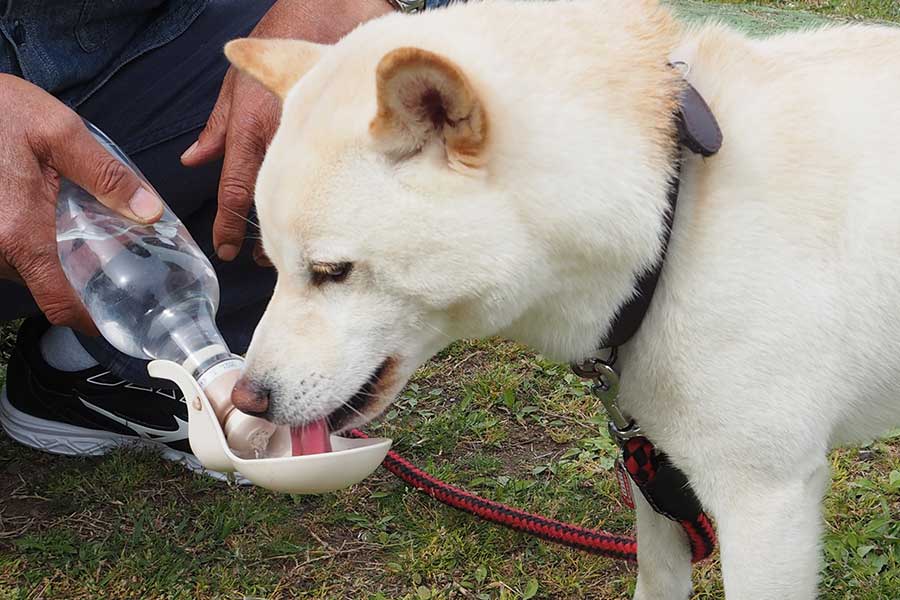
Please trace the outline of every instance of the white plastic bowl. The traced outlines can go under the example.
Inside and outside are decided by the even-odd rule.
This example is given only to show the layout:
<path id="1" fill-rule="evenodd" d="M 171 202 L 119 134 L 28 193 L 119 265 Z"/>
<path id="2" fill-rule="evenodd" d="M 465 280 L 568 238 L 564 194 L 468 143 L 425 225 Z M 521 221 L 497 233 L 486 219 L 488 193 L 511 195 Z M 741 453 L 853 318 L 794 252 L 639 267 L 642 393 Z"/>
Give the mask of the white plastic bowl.
<path id="1" fill-rule="evenodd" d="M 239 472 L 252 483 L 271 490 L 295 494 L 320 494 L 348 487 L 361 481 L 377 469 L 391 447 L 392 440 L 384 438 L 352 439 L 331 435 L 332 452 L 305 456 L 291 456 L 288 428 L 279 428 L 275 435 L 284 437 L 285 456 L 256 459 L 244 459 L 235 455 L 227 445 L 224 434 L 207 397 L 188 371 L 176 362 L 157 360 L 150 363 L 148 370 L 151 376 L 172 381 L 181 389 L 188 407 L 189 439 L 192 450 L 205 468 L 222 472 Z"/>

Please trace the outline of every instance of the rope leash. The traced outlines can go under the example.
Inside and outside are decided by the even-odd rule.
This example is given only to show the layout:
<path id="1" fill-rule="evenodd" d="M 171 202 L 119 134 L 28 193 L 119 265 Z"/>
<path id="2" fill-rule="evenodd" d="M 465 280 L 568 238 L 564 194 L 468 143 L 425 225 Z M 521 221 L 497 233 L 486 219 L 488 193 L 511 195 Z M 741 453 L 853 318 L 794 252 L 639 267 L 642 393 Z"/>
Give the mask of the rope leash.
<path id="1" fill-rule="evenodd" d="M 531 513 L 483 498 L 439 480 L 420 469 L 394 451 L 390 451 L 382 464 L 386 469 L 409 485 L 451 507 L 484 520 L 549 541 L 593 554 L 631 562 L 637 562 L 637 543 L 633 537 L 614 534 L 600 529 L 592 529 L 566 523 Z M 626 457 L 624 464 L 632 478 L 642 491 L 657 482 L 659 473 L 664 471 L 652 445 L 646 438 L 634 438 L 647 443 L 632 444 L 631 460 Z M 701 510 L 696 516 L 675 519 L 684 529 L 690 543 L 693 562 L 701 561 L 711 554 L 715 546 L 715 535 L 711 522 Z M 653 465 L 652 470 L 642 467 L 640 476 L 632 472 L 629 464 Z M 351 437 L 364 439 L 369 436 L 357 429 L 348 432 Z"/>

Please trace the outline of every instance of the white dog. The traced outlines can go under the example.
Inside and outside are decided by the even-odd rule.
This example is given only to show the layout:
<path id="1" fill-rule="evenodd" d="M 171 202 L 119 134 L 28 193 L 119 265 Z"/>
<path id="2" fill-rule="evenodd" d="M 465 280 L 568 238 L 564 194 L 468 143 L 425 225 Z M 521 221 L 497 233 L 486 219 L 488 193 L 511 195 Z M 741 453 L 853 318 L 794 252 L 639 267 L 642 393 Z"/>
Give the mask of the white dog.
<path id="1" fill-rule="evenodd" d="M 364 25 L 331 48 L 295 41 L 241 40 L 228 46 L 230 60 L 284 99 L 283 119 L 260 172 L 256 198 L 266 252 L 280 272 L 276 291 L 249 350 L 247 379 L 259 393 L 258 409 L 278 423 L 297 425 L 328 417 L 335 429 L 358 425 L 382 412 L 418 366 L 454 339 L 504 335 L 566 362 L 589 356 L 634 291 L 635 280 L 660 258 L 670 180 L 676 166 L 674 113 L 685 76 L 708 101 L 725 135 L 722 151 L 707 160 L 684 151 L 680 200 L 656 297 L 637 335 L 621 349 L 622 407 L 686 475 L 719 529 L 726 594 L 730 600 L 815 598 L 820 562 L 821 502 L 829 481 L 828 448 L 876 436 L 900 421 L 900 30 L 883 27 L 838 27 L 754 40 L 716 24 L 686 31 L 655 0 L 574 2 L 496 2 L 471 4 L 414 16 L 392 15 Z M 688 599 L 691 587 L 689 555 L 681 528 L 638 503 L 639 572 L 636 599 Z"/>

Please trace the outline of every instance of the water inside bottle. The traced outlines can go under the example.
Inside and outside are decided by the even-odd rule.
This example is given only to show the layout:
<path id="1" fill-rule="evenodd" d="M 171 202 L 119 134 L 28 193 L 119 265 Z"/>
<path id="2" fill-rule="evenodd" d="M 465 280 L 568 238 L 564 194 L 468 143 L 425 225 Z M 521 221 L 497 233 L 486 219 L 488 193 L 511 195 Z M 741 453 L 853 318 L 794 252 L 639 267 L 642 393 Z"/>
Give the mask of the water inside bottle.
<path id="1" fill-rule="evenodd" d="M 167 207 L 160 222 L 148 226 L 132 223 L 113 212 L 71 182 L 63 181 L 57 208 L 57 237 L 59 254 L 64 271 L 103 335 L 111 344 L 124 353 L 141 359 L 164 358 L 176 360 L 211 343 L 222 342 L 213 322 L 220 294 L 214 270 L 183 225 Z"/>

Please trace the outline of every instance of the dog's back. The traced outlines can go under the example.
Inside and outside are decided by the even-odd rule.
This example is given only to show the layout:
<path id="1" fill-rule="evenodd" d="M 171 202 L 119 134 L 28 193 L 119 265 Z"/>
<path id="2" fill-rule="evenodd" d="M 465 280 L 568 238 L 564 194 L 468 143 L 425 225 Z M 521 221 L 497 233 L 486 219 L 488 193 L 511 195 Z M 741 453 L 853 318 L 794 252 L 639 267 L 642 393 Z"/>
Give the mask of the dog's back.
<path id="1" fill-rule="evenodd" d="M 688 64 L 688 78 L 708 100 L 724 131 L 725 143 L 719 155 L 708 159 L 687 158 L 682 196 L 660 297 L 671 301 L 665 310 L 676 310 L 684 335 L 663 337 L 683 346 L 665 351 L 722 367 L 706 371 L 694 369 L 699 378 L 684 387 L 718 389 L 712 396 L 743 402 L 739 389 L 756 388 L 760 400 L 761 423 L 784 423 L 786 437 L 806 434 L 839 443 L 871 437 L 900 421 L 900 343 L 900 111 L 897 106 L 900 90 L 900 28 L 845 26 L 752 40 L 719 25 L 688 32 L 672 59 Z M 717 415 L 739 407 L 716 407 Z"/>

